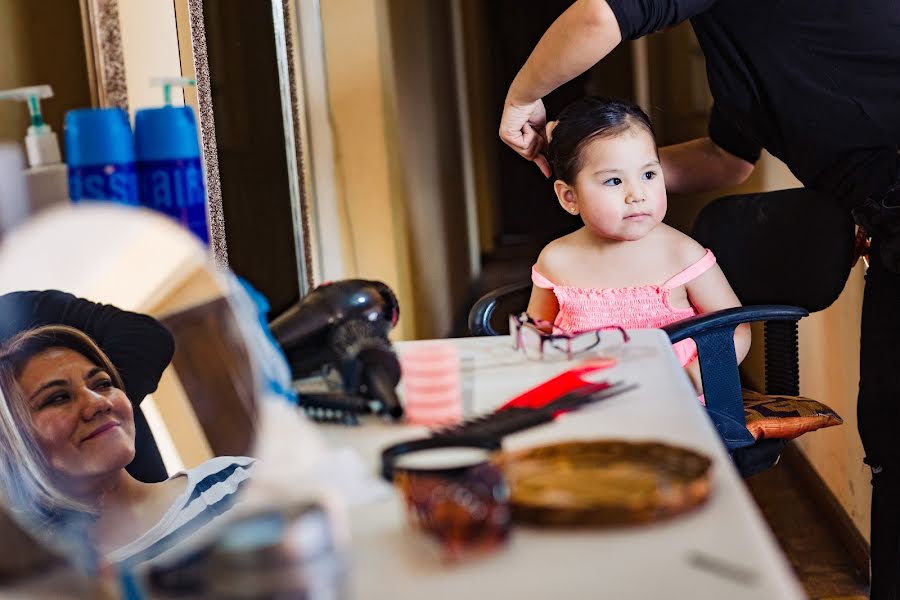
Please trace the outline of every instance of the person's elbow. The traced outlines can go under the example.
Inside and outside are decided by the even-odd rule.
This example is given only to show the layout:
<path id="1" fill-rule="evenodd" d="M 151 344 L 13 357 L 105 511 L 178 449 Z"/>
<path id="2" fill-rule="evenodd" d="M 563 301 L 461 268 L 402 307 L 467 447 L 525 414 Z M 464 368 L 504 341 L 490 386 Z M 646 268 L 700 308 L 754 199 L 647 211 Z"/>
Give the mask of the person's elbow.
<path id="1" fill-rule="evenodd" d="M 603 54 L 604 56 L 623 40 L 618 21 L 615 14 L 606 0 L 578 0 L 569 9 L 572 19 L 568 22 L 577 28 L 578 32 L 586 39 L 592 40 L 604 46 L 608 45 Z"/>
<path id="2" fill-rule="evenodd" d="M 580 0 L 573 6 L 578 10 L 581 21 L 586 27 L 595 28 L 600 28 L 609 24 L 609 18 L 611 14 L 611 10 L 608 4 L 607 0 Z"/>
<path id="3" fill-rule="evenodd" d="M 720 183 L 722 187 L 734 187 L 740 185 L 746 181 L 754 170 L 755 164 L 747 161 L 719 147 L 713 142 L 718 159 L 720 176 Z"/>
<path id="4" fill-rule="evenodd" d="M 746 181 L 754 170 L 754 164 L 732 156 L 733 161 L 730 167 L 730 173 L 731 177 L 730 186 L 736 186 L 740 185 Z"/>

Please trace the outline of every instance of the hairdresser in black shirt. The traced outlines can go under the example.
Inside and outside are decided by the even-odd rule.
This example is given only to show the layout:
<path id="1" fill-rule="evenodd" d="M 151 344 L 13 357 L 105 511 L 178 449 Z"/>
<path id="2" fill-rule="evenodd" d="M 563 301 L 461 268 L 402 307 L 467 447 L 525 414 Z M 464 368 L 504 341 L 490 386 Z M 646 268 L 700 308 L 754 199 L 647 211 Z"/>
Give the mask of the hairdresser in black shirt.
<path id="1" fill-rule="evenodd" d="M 873 476 L 872 533 L 872 599 L 900 598 L 900 445 L 895 440 L 900 422 L 900 382 L 897 346 L 900 341 L 900 126 L 900 3 L 896 0 L 577 0 L 547 31 L 508 89 L 499 136 L 522 156 L 534 161 L 549 178 L 551 172 L 543 154 L 546 117 L 541 98 L 601 60 L 624 39 L 635 39 L 689 19 L 706 58 L 709 85 L 715 100 L 707 137 L 659 149 L 669 193 L 709 191 L 738 184 L 749 175 L 763 148 L 784 161 L 806 187 L 843 205 L 872 237 L 871 265 L 867 275 L 863 312 L 859 414 L 860 433 Z"/>
<path id="2" fill-rule="evenodd" d="M 0 345 L 22 331 L 45 325 L 57 324 L 71 326 L 90 336 L 111 360 L 122 377 L 126 394 L 134 406 L 136 459 L 126 468 L 131 475 L 144 482 L 157 482 L 167 479 L 166 471 L 145 417 L 137 407 L 145 396 L 155 391 L 161 376 L 174 355 L 174 341 L 171 332 L 151 316 L 122 310 L 114 306 L 95 303 L 57 290 L 13 292 L 0 296 Z"/>

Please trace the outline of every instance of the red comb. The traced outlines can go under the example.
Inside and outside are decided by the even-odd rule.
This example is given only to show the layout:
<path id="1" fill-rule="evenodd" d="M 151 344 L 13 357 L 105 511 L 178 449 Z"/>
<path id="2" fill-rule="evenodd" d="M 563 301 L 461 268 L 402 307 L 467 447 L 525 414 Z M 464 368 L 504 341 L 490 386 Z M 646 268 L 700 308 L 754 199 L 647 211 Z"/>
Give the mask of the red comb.
<path id="1" fill-rule="evenodd" d="M 589 383 L 583 377 L 587 375 L 614 366 L 618 360 L 611 358 L 602 358 L 585 362 L 574 368 L 566 371 L 555 377 L 546 381 L 514 398 L 502 406 L 498 410 L 509 408 L 540 408 L 568 393 Z"/>

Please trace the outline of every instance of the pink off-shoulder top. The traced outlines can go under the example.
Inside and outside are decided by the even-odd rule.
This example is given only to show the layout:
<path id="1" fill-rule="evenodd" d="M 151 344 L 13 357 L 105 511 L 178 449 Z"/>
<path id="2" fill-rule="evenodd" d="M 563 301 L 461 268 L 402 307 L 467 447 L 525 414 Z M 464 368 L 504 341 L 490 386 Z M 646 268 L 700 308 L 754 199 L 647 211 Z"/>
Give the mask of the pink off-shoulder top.
<path id="1" fill-rule="evenodd" d="M 712 252 L 708 250 L 702 258 L 662 284 L 620 288 L 590 288 L 556 285 L 532 267 L 532 281 L 537 287 L 553 290 L 559 304 L 559 312 L 554 322 L 555 327 L 563 331 L 571 332 L 589 330 L 610 325 L 618 325 L 628 329 L 659 328 L 674 322 L 697 315 L 698 311 L 694 307 L 682 308 L 672 306 L 669 299 L 671 291 L 689 282 L 704 273 L 715 264 L 716 260 Z M 693 340 L 688 339 L 677 343 L 673 347 L 683 367 L 696 359 L 697 349 Z"/>

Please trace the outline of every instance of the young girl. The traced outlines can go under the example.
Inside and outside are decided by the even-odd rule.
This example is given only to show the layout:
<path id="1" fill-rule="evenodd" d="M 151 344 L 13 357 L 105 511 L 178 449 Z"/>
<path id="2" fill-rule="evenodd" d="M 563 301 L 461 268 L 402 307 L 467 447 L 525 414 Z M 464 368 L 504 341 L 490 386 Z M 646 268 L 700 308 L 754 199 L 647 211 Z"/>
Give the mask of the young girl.
<path id="1" fill-rule="evenodd" d="M 589 330 L 613 324 L 628 328 L 656 328 L 702 313 L 741 305 L 711 253 L 686 235 L 662 223 L 667 206 L 665 183 L 650 119 L 640 108 L 624 101 L 588 98 L 574 102 L 562 111 L 554 128 L 547 127 L 551 139 L 547 155 L 555 176 L 554 191 L 563 210 L 580 216 L 585 226 L 546 245 L 532 270 L 533 288 L 527 312 L 532 317 L 553 323 L 556 329 L 569 332 Z M 702 393 L 696 346 L 691 339 L 676 343 L 673 349 L 697 388 Z M 738 363 L 744 359 L 750 347 L 750 326 L 741 324 L 735 331 L 735 347 Z"/>

